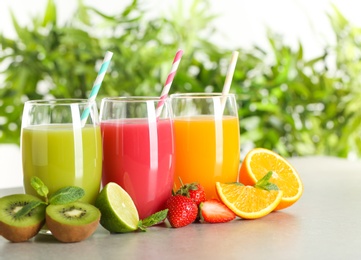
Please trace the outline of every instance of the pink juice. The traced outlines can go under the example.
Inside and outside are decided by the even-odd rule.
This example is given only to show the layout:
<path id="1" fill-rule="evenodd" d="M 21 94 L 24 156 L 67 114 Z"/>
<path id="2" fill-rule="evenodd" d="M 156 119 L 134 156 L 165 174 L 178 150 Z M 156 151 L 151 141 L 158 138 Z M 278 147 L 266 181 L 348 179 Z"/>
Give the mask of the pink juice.
<path id="1" fill-rule="evenodd" d="M 104 187 L 108 182 L 113 182 L 117 183 L 125 189 L 132 198 L 138 210 L 139 216 L 142 219 L 158 211 L 166 208 L 166 200 L 170 197 L 173 186 L 174 165 L 173 126 L 170 120 L 161 120 L 149 123 L 147 119 L 124 119 L 122 120 L 111 120 L 101 122 L 101 130 L 103 141 L 103 171 L 102 180 Z"/>

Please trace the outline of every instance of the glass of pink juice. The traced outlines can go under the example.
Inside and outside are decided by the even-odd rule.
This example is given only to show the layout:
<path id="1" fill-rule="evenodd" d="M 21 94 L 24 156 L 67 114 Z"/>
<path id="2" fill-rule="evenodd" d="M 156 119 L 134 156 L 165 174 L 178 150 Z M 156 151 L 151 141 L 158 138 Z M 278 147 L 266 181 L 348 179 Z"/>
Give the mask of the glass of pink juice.
<path id="1" fill-rule="evenodd" d="M 119 97 L 117 98 L 103 98 L 100 111 L 101 131 L 103 146 L 103 169 L 102 182 L 103 186 L 110 182 L 114 182 L 118 184 L 127 191 L 133 200 L 137 208 L 140 218 L 142 219 L 158 211 L 166 208 L 166 200 L 170 197 L 173 186 L 174 166 L 174 147 L 173 124 L 169 106 L 166 102 L 157 116 L 157 106 L 160 100 L 156 97 Z"/>
<path id="2" fill-rule="evenodd" d="M 187 93 L 183 94 L 174 94 L 170 96 L 170 101 L 172 108 L 174 119 L 175 143 L 176 162 L 175 163 L 175 181 L 180 177 L 183 183 L 187 183 L 198 182 L 204 187 L 207 199 L 218 198 L 216 191 L 215 184 L 218 181 L 224 183 L 237 181 L 240 161 L 240 152 L 239 123 L 237 106 L 234 94 L 229 94 L 223 97 L 221 93 Z M 177 180 L 174 185 L 179 188 L 179 183 Z"/>

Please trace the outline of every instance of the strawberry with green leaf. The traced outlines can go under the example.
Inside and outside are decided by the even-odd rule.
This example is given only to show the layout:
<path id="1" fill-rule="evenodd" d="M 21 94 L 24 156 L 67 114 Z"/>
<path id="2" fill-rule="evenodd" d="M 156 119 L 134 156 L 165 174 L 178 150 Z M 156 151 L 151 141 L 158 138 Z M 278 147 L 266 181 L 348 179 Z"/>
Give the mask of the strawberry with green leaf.
<path id="1" fill-rule="evenodd" d="M 175 228 L 183 227 L 188 225 L 192 223 L 196 220 L 198 213 L 198 209 L 197 205 L 192 199 L 185 196 L 179 195 L 174 195 L 176 196 L 171 196 L 167 201 L 167 205 L 168 211 L 167 218 L 171 226 Z"/>
<path id="2" fill-rule="evenodd" d="M 202 202 L 206 201 L 206 195 L 203 186 L 196 182 L 195 182 L 188 184 L 183 184 L 182 180 L 180 178 L 181 187 L 177 190 L 176 194 L 185 196 L 190 198 L 198 205 Z"/>

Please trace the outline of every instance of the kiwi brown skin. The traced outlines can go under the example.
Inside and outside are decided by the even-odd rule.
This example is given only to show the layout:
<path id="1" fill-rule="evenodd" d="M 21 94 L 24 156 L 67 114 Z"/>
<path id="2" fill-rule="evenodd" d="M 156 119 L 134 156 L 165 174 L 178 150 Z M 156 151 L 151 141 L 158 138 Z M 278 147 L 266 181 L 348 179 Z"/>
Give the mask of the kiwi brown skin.
<path id="1" fill-rule="evenodd" d="M 2 231 L 1 235 L 8 240 L 15 243 L 19 242 L 23 242 L 27 241 L 37 235 L 44 224 L 45 220 L 37 225 L 26 227 L 21 227 L 11 226 L 4 223 L 0 222 L 0 228 Z"/>
<path id="2" fill-rule="evenodd" d="M 24 216 L 19 219 L 15 219 L 11 214 L 15 214 L 9 210 L 13 207 L 15 202 L 18 205 L 24 205 L 29 202 L 33 200 L 40 200 L 32 195 L 22 194 L 15 194 L 11 195 L 5 196 L 0 199 L 0 209 L 1 213 L 0 220 L 0 225 L 1 235 L 6 239 L 12 242 L 23 242 L 27 241 L 33 237 L 38 234 L 45 222 L 45 205 L 41 205 L 31 211 L 28 215 Z M 30 223 L 24 224 L 30 217 L 35 219 Z"/>
<path id="3" fill-rule="evenodd" d="M 86 239 L 94 233 L 97 228 L 99 224 L 101 213 L 97 208 L 92 205 L 86 203 L 78 202 L 65 205 L 49 205 L 46 210 L 46 224 L 49 229 L 54 237 L 58 240 L 62 242 L 67 243 L 79 242 Z M 68 208 L 73 206 L 78 207 L 88 210 L 90 208 L 96 216 L 91 222 L 87 223 L 83 223 L 74 219 L 73 223 L 66 222 L 62 220 L 56 219 L 53 216 L 54 212 L 50 209 L 55 207 L 60 208 Z M 61 215 L 62 213 L 57 212 Z"/>

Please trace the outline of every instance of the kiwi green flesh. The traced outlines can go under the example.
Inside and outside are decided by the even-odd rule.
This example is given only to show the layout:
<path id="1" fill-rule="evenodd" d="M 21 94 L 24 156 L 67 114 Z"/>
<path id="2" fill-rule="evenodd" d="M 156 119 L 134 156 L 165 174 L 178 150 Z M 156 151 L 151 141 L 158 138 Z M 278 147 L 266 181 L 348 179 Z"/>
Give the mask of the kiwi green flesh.
<path id="1" fill-rule="evenodd" d="M 23 194 L 13 194 L 15 195 L 10 195 L 0 198 L 0 228 L 2 236 L 10 241 L 15 242 L 22 242 L 28 240 L 37 234 L 43 225 L 45 221 L 45 205 L 41 205 L 33 210 L 27 215 L 20 218 L 17 218 L 14 216 L 16 212 L 31 201 L 35 200 L 40 201 L 38 198 L 31 195 Z"/>
<path id="2" fill-rule="evenodd" d="M 84 240 L 94 233 L 99 223 L 100 217 L 101 216 L 100 212 L 97 208 L 92 205 L 80 202 L 75 202 L 65 205 L 49 205 L 46 209 L 46 223 L 49 229 L 55 238 L 62 242 L 78 242 Z"/>
<path id="3" fill-rule="evenodd" d="M 84 203 L 80 202 L 69 203 L 71 204 L 61 205 L 49 205 L 46 210 L 46 214 L 50 216 L 53 220 L 59 222 L 63 224 L 79 226 L 79 225 L 83 225 L 91 223 L 97 220 L 100 216 L 100 211 L 95 207 L 89 204 Z"/>

